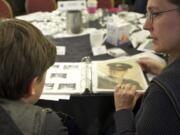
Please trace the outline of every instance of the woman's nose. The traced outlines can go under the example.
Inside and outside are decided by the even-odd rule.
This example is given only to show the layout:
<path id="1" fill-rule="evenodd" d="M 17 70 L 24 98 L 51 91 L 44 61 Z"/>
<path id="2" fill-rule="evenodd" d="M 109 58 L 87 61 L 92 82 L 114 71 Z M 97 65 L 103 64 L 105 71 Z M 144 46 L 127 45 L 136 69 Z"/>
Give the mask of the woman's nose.
<path id="1" fill-rule="evenodd" d="M 151 31 L 152 29 L 152 22 L 148 19 L 147 18 L 144 24 L 143 29 L 146 30 Z"/>

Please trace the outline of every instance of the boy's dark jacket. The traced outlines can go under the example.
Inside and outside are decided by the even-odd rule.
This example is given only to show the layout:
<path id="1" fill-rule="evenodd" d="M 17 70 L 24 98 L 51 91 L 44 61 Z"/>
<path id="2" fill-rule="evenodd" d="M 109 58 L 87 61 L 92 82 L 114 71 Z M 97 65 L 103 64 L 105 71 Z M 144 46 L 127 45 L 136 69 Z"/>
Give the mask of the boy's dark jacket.
<path id="1" fill-rule="evenodd" d="M 67 130 L 63 125 L 61 121 L 61 118 L 58 117 L 55 112 L 54 112 L 50 109 L 44 109 L 40 107 L 22 102 L 21 101 L 17 101 L 19 102 L 2 99 L 0 99 L 0 129 L 1 135 L 49 135 L 47 134 L 56 135 L 67 135 Z"/>

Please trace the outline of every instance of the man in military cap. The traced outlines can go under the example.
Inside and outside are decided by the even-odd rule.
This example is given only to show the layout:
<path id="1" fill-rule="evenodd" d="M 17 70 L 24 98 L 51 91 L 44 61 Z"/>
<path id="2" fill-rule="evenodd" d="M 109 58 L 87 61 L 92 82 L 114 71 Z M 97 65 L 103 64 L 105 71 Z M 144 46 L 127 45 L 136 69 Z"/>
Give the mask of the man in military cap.
<path id="1" fill-rule="evenodd" d="M 115 62 L 117 63 L 111 63 L 107 64 L 109 71 L 109 75 L 107 76 L 99 76 L 98 79 L 98 88 L 101 89 L 114 89 L 117 84 L 122 82 L 123 80 L 123 83 L 131 83 L 136 84 L 140 89 L 140 85 L 136 81 L 129 79 L 123 79 L 124 75 L 127 73 L 128 69 L 130 69 L 133 67 L 129 64 L 125 63 L 119 63 Z"/>

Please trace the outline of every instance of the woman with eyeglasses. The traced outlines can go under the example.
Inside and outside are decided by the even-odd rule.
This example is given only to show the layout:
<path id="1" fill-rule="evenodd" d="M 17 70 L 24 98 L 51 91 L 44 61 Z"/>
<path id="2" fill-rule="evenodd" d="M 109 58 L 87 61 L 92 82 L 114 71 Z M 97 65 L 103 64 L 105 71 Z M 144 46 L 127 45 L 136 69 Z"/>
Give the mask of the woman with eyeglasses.
<path id="1" fill-rule="evenodd" d="M 139 60 L 139 62 L 142 66 L 144 70 L 148 71 L 157 75 L 150 83 L 149 87 L 146 91 L 143 97 L 141 105 L 137 113 L 135 115 L 132 111 L 134 105 L 139 95 L 135 86 L 128 84 L 119 84 L 115 89 L 114 97 L 116 113 L 114 115 L 117 133 L 121 135 L 180 135 L 180 57 L 179 59 L 180 53 L 180 0 L 148 0 L 147 7 L 147 19 L 144 25 L 144 29 L 149 31 L 151 35 L 153 42 L 153 46 L 154 50 L 158 53 L 164 53 L 168 55 L 168 64 L 164 69 L 164 66 L 157 63 L 156 62 L 146 58 Z"/>

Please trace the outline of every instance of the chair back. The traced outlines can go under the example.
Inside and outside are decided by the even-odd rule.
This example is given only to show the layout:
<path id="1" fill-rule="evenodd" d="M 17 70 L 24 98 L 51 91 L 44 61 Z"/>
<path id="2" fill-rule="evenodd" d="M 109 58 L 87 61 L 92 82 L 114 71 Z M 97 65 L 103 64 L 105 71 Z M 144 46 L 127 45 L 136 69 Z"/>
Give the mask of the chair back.
<path id="1" fill-rule="evenodd" d="M 98 0 L 98 8 L 113 8 L 114 6 L 114 0 Z"/>
<path id="2" fill-rule="evenodd" d="M 48 11 L 50 12 L 56 9 L 57 7 L 57 5 L 56 0 L 26 0 L 25 5 L 26 11 L 27 13 L 31 13 L 39 11 L 46 12 L 44 11 Z"/>
<path id="3" fill-rule="evenodd" d="M 7 18 L 12 18 L 13 16 L 13 12 L 11 7 L 9 3 L 5 0 L 0 0 L 0 17 Z"/>

